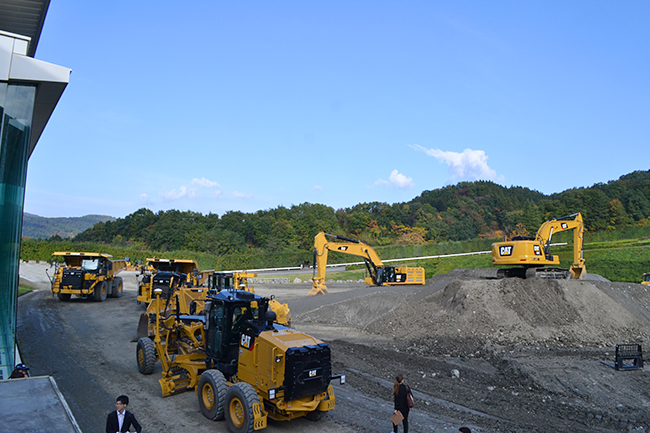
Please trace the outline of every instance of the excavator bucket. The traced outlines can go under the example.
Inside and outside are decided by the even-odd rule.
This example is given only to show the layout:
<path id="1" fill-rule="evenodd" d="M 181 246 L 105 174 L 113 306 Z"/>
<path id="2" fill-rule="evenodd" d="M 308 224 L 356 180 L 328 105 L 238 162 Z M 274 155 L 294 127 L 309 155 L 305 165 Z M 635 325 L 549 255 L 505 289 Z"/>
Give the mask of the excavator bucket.
<path id="1" fill-rule="evenodd" d="M 575 264 L 571 266 L 570 270 L 571 278 L 574 279 L 581 279 L 586 275 L 587 271 L 586 272 L 586 267 L 584 264 L 578 265 Z"/>
<path id="2" fill-rule="evenodd" d="M 322 284 L 320 284 L 320 285 L 312 287 L 312 288 L 308 293 L 307 295 L 310 296 L 318 295 L 327 294 L 328 292 L 326 285 Z"/>

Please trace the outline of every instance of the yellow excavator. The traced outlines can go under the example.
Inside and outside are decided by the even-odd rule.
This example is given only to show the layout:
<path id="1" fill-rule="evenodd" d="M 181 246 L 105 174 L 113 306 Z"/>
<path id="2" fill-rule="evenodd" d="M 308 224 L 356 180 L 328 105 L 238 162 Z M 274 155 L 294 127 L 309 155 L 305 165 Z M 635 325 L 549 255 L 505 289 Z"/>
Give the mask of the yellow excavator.
<path id="1" fill-rule="evenodd" d="M 511 268 L 499 269 L 497 274 L 498 278 L 509 277 L 516 277 L 525 278 L 538 277 L 556 279 L 582 279 L 586 273 L 585 261 L 583 255 L 583 245 L 584 225 L 581 213 L 576 213 L 547 221 L 540 227 L 535 237 L 523 236 L 517 236 L 505 241 L 492 244 L 492 264 L 499 266 L 516 266 Z M 573 229 L 574 259 L 570 269 L 555 268 L 560 264 L 559 256 L 551 254 L 550 250 L 552 234 Z"/>
<path id="2" fill-rule="evenodd" d="M 650 286 L 650 273 L 644 273 L 643 277 L 643 281 L 641 283 L 642 285 L 646 285 Z"/>
<path id="3" fill-rule="evenodd" d="M 369 285 L 425 285 L 425 275 L 424 268 L 403 266 L 399 267 L 385 266 L 375 251 L 368 245 L 360 241 L 336 235 L 320 232 L 315 236 L 314 249 L 314 263 L 313 288 L 308 292 L 308 296 L 328 293 L 325 280 L 328 252 L 331 251 L 363 257 L 370 276 L 365 278 L 365 283 Z M 333 238 L 345 242 L 329 242 L 327 237 Z"/>

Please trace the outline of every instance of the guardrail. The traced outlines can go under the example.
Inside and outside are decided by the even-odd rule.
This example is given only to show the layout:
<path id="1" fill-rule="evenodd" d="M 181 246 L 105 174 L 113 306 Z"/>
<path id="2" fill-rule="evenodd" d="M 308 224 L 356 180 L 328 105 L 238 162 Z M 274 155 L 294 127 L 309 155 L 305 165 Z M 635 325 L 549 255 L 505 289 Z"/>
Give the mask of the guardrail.
<path id="1" fill-rule="evenodd" d="M 425 256 L 406 258 L 381 260 L 384 263 L 423 260 L 448 257 L 452 257 L 476 255 L 490 254 L 493 252 L 491 251 L 484 251 L 464 253 L 445 254 L 441 255 Z M 298 266 L 294 267 L 263 268 L 259 269 L 233 270 L 224 272 L 277 272 L 281 271 L 304 270 L 305 268 Z M 366 262 L 360 262 L 341 263 L 333 264 L 327 264 L 326 268 L 358 265 L 362 265 Z M 562 243 L 554 243 L 549 246 L 557 246 L 568 245 L 564 242 Z"/>

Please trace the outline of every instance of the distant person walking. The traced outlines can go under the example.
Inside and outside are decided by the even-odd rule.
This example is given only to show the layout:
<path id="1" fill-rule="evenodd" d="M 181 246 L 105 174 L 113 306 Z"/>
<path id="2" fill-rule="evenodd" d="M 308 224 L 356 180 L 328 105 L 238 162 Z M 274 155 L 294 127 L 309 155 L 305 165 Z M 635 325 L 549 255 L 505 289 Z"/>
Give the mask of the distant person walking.
<path id="1" fill-rule="evenodd" d="M 408 433 L 408 417 L 410 409 L 407 399 L 407 396 L 411 391 L 405 383 L 403 374 L 398 374 L 395 380 L 393 389 L 394 405 L 394 413 L 400 412 L 403 417 L 402 423 L 404 429 L 404 433 Z M 393 426 L 393 433 L 398 433 L 398 424 Z"/>
<path id="2" fill-rule="evenodd" d="M 128 396 L 124 395 L 120 395 L 117 399 L 115 404 L 116 406 L 116 410 L 108 414 L 106 425 L 106 433 L 117 433 L 128 432 L 130 427 L 133 426 L 137 433 L 141 433 L 142 428 L 132 413 L 126 410 L 129 402 Z"/>

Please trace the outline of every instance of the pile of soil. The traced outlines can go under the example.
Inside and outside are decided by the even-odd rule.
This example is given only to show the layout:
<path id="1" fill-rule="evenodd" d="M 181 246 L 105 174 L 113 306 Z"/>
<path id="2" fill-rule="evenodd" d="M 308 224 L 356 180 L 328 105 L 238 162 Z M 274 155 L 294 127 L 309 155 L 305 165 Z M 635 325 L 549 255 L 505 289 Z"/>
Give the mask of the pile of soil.
<path id="1" fill-rule="evenodd" d="M 367 334 L 391 339 L 421 355 L 440 354 L 441 350 L 455 356 L 472 356 L 488 347 L 510 349 L 523 345 L 558 348 L 567 347 L 603 348 L 623 343 L 641 343 L 648 339 L 648 325 L 595 285 L 606 283 L 590 281 L 509 278 L 501 279 L 475 278 L 476 270 L 458 271 L 431 279 L 422 290 L 412 294 L 393 292 L 379 296 L 371 294 L 342 303 L 325 306 L 300 317 L 300 321 L 329 323 L 356 328 Z"/>

